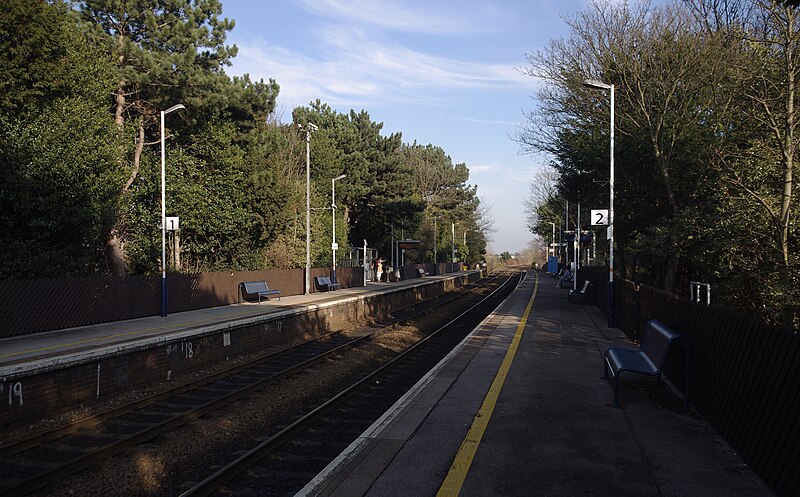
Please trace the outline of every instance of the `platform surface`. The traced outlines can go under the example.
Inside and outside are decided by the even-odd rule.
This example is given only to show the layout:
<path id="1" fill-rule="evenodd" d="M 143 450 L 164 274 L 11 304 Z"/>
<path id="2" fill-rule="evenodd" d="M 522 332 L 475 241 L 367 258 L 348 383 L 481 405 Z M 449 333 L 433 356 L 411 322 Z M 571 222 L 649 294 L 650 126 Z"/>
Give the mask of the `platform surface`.
<path id="1" fill-rule="evenodd" d="M 621 379 L 622 410 L 612 407 L 612 389 L 603 378 L 602 353 L 609 345 L 627 342 L 619 330 L 605 328 L 605 316 L 594 307 L 568 303 L 566 289 L 556 289 L 554 280 L 546 273 L 532 272 L 500 309 L 508 312 L 490 337 L 480 345 L 469 339 L 424 379 L 297 495 L 306 496 L 481 496 L 772 496 L 772 492 L 699 415 L 683 412 L 682 396 L 668 385 L 646 377 Z"/>

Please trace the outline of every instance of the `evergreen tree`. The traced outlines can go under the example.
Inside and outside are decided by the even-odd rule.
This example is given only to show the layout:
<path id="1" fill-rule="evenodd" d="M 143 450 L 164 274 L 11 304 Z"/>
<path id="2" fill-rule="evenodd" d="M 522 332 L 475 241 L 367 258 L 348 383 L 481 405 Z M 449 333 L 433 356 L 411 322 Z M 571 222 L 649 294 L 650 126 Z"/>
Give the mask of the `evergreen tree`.
<path id="1" fill-rule="evenodd" d="M 124 215 L 129 208 L 127 194 L 139 174 L 144 146 L 158 142 L 159 112 L 177 103 L 184 104 L 188 110 L 179 116 L 171 116 L 169 129 L 202 125 L 217 116 L 232 117 L 252 124 L 253 119 L 272 112 L 278 89 L 276 82 L 251 82 L 247 76 L 231 81 L 223 71 L 237 52 L 236 46 L 225 46 L 226 33 L 233 28 L 234 22 L 221 17 L 222 7 L 218 0 L 140 0 L 130 1 L 108 0 L 87 0 L 78 5 L 84 19 L 96 27 L 96 40 L 113 55 L 116 83 L 113 106 L 115 123 L 121 131 L 133 128 L 135 150 L 132 158 L 121 156 L 119 162 L 128 165 L 129 177 L 120 187 L 122 206 L 115 226 L 108 236 L 107 253 L 109 264 L 114 274 L 126 274 L 128 262 L 124 244 L 125 234 L 132 224 Z"/>
<path id="2" fill-rule="evenodd" d="M 0 263 L 0 278 L 27 278 L 47 276 L 81 275 L 103 269 L 100 247 L 111 222 L 115 204 L 115 185 L 122 179 L 122 172 L 113 158 L 120 147 L 113 127 L 107 118 L 107 95 L 113 87 L 113 75 L 103 54 L 89 43 L 71 10 L 65 3 L 24 0 L 10 0 L 0 12 L 0 86 L 0 248 L 4 255 Z"/>

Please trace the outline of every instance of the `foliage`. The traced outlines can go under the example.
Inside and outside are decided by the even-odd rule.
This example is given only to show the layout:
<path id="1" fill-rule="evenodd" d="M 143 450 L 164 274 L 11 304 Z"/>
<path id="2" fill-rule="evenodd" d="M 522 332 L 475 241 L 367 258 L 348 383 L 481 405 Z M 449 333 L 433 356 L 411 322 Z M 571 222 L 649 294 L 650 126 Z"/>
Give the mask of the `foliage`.
<path id="1" fill-rule="evenodd" d="M 17 278 L 74 275 L 103 270 L 102 245 L 115 206 L 116 186 L 123 175 L 113 158 L 120 148 L 118 135 L 107 118 L 106 96 L 113 85 L 112 74 L 106 70 L 102 53 L 88 43 L 65 4 L 54 5 L 20 0 L 12 2 L 0 14 L 1 34 L 0 66 L 8 77 L 2 79 L 0 111 L 0 248 L 4 255 L 0 268 L 0 278 Z"/>
<path id="2" fill-rule="evenodd" d="M 311 136 L 311 248 L 313 265 L 323 267 L 331 264 L 332 216 L 331 179 L 343 173 L 347 177 L 336 183 L 336 239 L 342 249 L 365 240 L 388 260 L 393 234 L 425 239 L 425 250 L 407 254 L 406 262 L 432 260 L 433 214 L 439 215 L 438 261 L 449 260 L 450 235 L 443 226 L 453 222 L 463 234 L 457 246 L 460 259 L 480 260 L 492 222 L 468 182 L 467 165 L 454 164 L 440 147 L 403 144 L 401 134 L 382 135 L 383 124 L 374 122 L 367 111 L 339 113 L 320 101 L 295 109 L 292 124 L 279 124 L 273 113 L 280 86 L 274 81 L 252 81 L 248 75 L 230 78 L 224 71 L 238 50 L 224 41 L 234 22 L 223 18 L 219 0 L 134 0 L 87 0 L 70 4 L 61 1 L 9 0 L 0 14 L 0 225 L 0 247 L 6 255 L 0 265 L 0 278 L 57 277 L 97 273 L 152 274 L 161 270 L 161 111 L 179 103 L 186 107 L 164 118 L 166 214 L 180 217 L 180 232 L 168 234 L 167 266 L 174 271 L 200 271 L 303 267 L 305 263 L 306 135 L 296 125 L 314 122 L 320 129 Z"/>
<path id="3" fill-rule="evenodd" d="M 690 280 L 711 282 L 716 298 L 790 327 L 800 298 L 797 292 L 797 233 L 792 223 L 799 213 L 793 190 L 793 164 L 797 141 L 793 101 L 797 86 L 792 82 L 800 65 L 800 27 L 794 22 L 798 10 L 756 0 L 725 6 L 712 0 L 691 0 L 658 6 L 591 2 L 587 10 L 567 20 L 571 36 L 550 42 L 545 49 L 528 55 L 528 74 L 547 81 L 539 94 L 540 107 L 530 115 L 518 138 L 525 151 L 550 154 L 556 176 L 544 196 L 540 190 L 528 200 L 529 227 L 545 238 L 566 202 L 605 208 L 607 189 L 600 187 L 608 178 L 608 93 L 584 87 L 584 79 L 596 79 L 615 85 L 615 236 L 622 274 L 682 294 Z"/>

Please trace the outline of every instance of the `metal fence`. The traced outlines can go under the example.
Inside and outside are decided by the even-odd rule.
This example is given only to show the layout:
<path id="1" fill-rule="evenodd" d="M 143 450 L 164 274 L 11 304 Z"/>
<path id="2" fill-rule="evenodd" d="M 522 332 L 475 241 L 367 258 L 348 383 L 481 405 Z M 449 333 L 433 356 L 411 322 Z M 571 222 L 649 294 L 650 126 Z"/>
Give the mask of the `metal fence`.
<path id="1" fill-rule="evenodd" d="M 616 286 L 617 325 L 632 339 L 638 340 L 640 331 L 649 319 L 657 319 L 689 338 L 691 343 L 689 397 L 694 409 L 705 417 L 711 424 L 779 496 L 800 495 L 800 404 L 800 334 L 771 326 L 730 310 L 694 302 L 653 287 L 622 280 Z M 678 388 L 682 390 L 682 353 L 669 356 L 665 369 L 666 374 Z M 579 272 L 580 283 L 587 278 L 599 289 L 607 286 L 607 271 L 590 267 Z M 602 309 L 607 301 L 596 292 L 597 305 Z"/>
<path id="2" fill-rule="evenodd" d="M 21 280 L 0 280 L 0 339 L 40 332 L 159 315 L 161 311 L 161 275 L 148 276 L 109 277 L 99 276 L 79 278 Z M 271 288 L 281 290 L 281 296 L 300 295 L 305 292 L 304 269 L 231 272 L 227 271 L 193 274 L 171 273 L 167 275 L 168 314 L 174 313 L 237 303 L 239 282 L 265 280 Z M 342 288 L 362 286 L 364 279 L 363 267 L 337 267 L 336 276 Z M 418 266 L 431 274 L 440 274 L 460 270 L 457 264 L 417 264 L 404 267 L 405 278 L 419 277 L 415 270 Z M 317 291 L 313 277 L 330 275 L 330 268 L 311 268 L 311 294 Z"/>

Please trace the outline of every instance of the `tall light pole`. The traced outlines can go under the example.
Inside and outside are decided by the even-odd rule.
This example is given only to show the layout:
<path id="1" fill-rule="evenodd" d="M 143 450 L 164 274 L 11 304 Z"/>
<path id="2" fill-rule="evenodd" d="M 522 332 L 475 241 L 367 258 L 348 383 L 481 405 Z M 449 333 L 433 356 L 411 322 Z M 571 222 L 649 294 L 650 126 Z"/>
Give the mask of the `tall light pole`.
<path id="1" fill-rule="evenodd" d="M 438 218 L 437 216 L 433 216 L 434 224 L 434 235 L 433 239 L 434 259 L 434 264 L 436 267 L 437 261 L 437 239 L 438 231 L 437 222 Z M 435 269 L 436 272 L 439 269 Z"/>
<path id="2" fill-rule="evenodd" d="M 162 239 L 161 268 L 162 273 L 161 286 L 161 317 L 167 317 L 167 295 L 166 272 L 166 221 L 165 198 L 165 127 L 164 123 L 166 114 L 181 109 L 185 109 L 184 105 L 180 104 L 176 104 L 169 108 L 160 112 L 160 131 L 161 153 L 161 217 Z"/>
<path id="3" fill-rule="evenodd" d="M 307 164 L 306 171 L 306 254 L 305 277 L 305 284 L 304 295 L 310 295 L 310 271 L 311 267 L 310 256 L 310 145 L 311 133 L 319 129 L 314 123 L 308 122 L 305 127 L 298 125 L 300 129 L 306 130 L 306 159 Z"/>
<path id="4" fill-rule="evenodd" d="M 343 174 L 331 179 L 332 189 L 332 201 L 331 205 L 332 215 L 332 269 L 331 278 L 333 283 L 336 283 L 336 251 L 338 247 L 336 241 L 336 224 L 335 220 L 336 216 L 335 189 L 335 182 L 346 177 L 347 175 Z"/>
<path id="5" fill-rule="evenodd" d="M 609 90 L 610 94 L 610 171 L 609 194 L 609 224 L 608 228 L 609 250 L 609 272 L 608 295 L 608 327 L 613 328 L 615 323 L 614 308 L 614 268 L 613 264 L 614 256 L 614 123 L 615 101 L 615 88 L 613 84 L 607 84 L 594 80 L 585 80 L 583 85 L 589 88 L 605 90 Z"/>
<path id="6" fill-rule="evenodd" d="M 455 258 L 454 231 L 454 223 L 451 223 L 451 262 L 455 264 Z"/>

